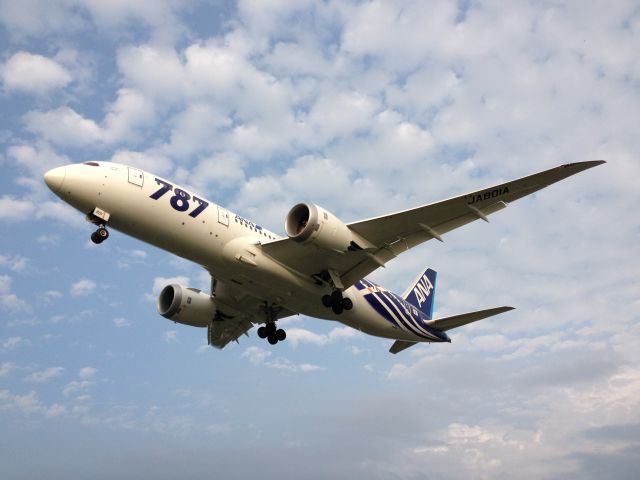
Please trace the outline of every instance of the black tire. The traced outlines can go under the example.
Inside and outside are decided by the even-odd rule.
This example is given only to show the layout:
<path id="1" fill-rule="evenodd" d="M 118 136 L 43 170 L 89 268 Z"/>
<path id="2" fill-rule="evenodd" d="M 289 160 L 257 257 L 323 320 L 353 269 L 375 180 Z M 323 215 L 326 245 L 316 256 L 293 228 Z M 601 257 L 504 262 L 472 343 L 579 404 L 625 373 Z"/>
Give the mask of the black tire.
<path id="1" fill-rule="evenodd" d="M 99 236 L 97 232 L 95 232 L 91 234 L 91 240 L 94 244 L 98 244 L 102 243 L 103 239 L 100 237 Z"/>
<path id="2" fill-rule="evenodd" d="M 329 295 L 325 295 L 323 296 L 322 297 L 322 304 L 326 307 L 328 308 L 331 307 L 332 303 L 332 297 Z"/>
<path id="3" fill-rule="evenodd" d="M 278 343 L 278 339 L 276 335 L 274 334 L 272 334 L 267 337 L 268 338 L 268 342 L 272 345 L 274 345 Z"/>
<path id="4" fill-rule="evenodd" d="M 279 342 L 280 341 L 284 341 L 286 338 L 286 334 L 285 330 L 281 329 L 278 329 L 276 332 L 276 336 Z"/>
<path id="5" fill-rule="evenodd" d="M 109 233 L 107 229 L 103 228 L 99 228 L 96 233 L 98 234 L 98 235 L 102 240 L 102 241 L 106 240 L 109 236 Z"/>
<path id="6" fill-rule="evenodd" d="M 332 292 L 331 297 L 331 304 L 332 306 L 336 304 L 341 304 L 343 299 L 342 292 L 338 290 L 336 290 Z"/>
<path id="7" fill-rule="evenodd" d="M 350 310 L 353 308 L 353 304 L 352 300 L 348 298 L 344 298 L 343 301 L 343 306 L 344 310 Z"/>
<path id="8" fill-rule="evenodd" d="M 334 303 L 332 306 L 332 310 L 334 313 L 334 314 L 338 315 L 342 314 L 344 309 L 342 300 L 341 302 Z"/>
<path id="9" fill-rule="evenodd" d="M 266 327 L 267 335 L 274 335 L 276 331 L 276 326 L 274 322 L 270 322 L 266 324 Z"/>
<path id="10" fill-rule="evenodd" d="M 267 337 L 269 335 L 265 326 L 260 326 L 257 331 L 259 338 L 263 339 Z"/>

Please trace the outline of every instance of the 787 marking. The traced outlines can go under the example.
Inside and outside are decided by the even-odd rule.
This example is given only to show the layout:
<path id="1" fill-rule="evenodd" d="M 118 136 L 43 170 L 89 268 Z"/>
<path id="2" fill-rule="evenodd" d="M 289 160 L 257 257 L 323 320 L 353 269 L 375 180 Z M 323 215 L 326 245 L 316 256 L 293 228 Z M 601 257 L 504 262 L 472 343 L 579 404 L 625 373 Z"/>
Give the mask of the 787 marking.
<path id="1" fill-rule="evenodd" d="M 207 208 L 209 204 L 208 202 L 195 196 L 193 196 L 181 189 L 177 188 L 175 190 L 173 185 L 165 181 L 158 178 L 155 178 L 156 183 L 162 187 L 149 196 L 156 201 L 170 191 L 174 191 L 174 195 L 170 199 L 170 204 L 176 211 L 185 212 L 190 208 L 189 200 L 192 200 L 199 204 L 194 210 L 189 213 L 190 217 L 195 218 Z"/>

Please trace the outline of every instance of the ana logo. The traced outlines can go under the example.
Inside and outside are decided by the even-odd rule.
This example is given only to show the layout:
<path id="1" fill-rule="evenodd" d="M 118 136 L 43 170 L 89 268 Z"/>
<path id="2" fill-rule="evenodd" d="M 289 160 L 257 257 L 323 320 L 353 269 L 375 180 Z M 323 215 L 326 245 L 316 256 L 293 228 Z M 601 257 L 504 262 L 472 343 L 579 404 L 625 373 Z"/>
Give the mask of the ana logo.
<path id="1" fill-rule="evenodd" d="M 433 285 L 425 274 L 418 282 L 414 288 L 413 292 L 420 308 L 424 302 L 425 302 L 431 293 L 433 289 Z"/>

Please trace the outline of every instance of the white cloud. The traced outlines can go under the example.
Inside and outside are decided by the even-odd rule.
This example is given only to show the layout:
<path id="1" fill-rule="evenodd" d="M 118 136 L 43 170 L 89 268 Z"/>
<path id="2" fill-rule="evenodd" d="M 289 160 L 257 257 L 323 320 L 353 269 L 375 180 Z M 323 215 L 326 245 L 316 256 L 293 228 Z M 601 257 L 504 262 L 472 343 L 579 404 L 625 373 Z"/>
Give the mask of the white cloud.
<path id="1" fill-rule="evenodd" d="M 60 244 L 61 238 L 59 235 L 55 234 L 44 234 L 39 236 L 36 240 L 38 244 L 50 246 L 57 246 Z"/>
<path id="2" fill-rule="evenodd" d="M 145 299 L 151 302 L 155 302 L 163 288 L 171 284 L 176 284 L 188 287 L 190 283 L 189 277 L 181 276 L 175 276 L 173 277 L 154 277 L 152 291 L 153 292 L 145 294 Z"/>
<path id="3" fill-rule="evenodd" d="M 306 363 L 296 364 L 287 359 L 278 357 L 276 358 L 271 358 L 273 352 L 257 347 L 253 346 L 247 348 L 242 354 L 242 358 L 246 358 L 253 364 L 259 366 L 264 366 L 280 370 L 284 370 L 294 372 L 300 372 L 307 373 L 326 369 L 317 365 Z"/>
<path id="4" fill-rule="evenodd" d="M 15 294 L 11 292 L 12 278 L 7 275 L 0 275 L 0 306 L 6 309 L 16 311 L 30 311 L 30 306 L 25 301 L 21 299 Z"/>
<path id="5" fill-rule="evenodd" d="M 94 281 L 89 279 L 83 278 L 77 282 L 73 283 L 70 289 L 70 294 L 73 296 L 84 296 L 88 295 L 94 291 L 97 285 Z"/>
<path id="6" fill-rule="evenodd" d="M 293 346 L 297 346 L 302 343 L 307 343 L 322 346 L 329 345 L 345 339 L 350 339 L 361 335 L 358 331 L 350 327 L 344 326 L 346 327 L 336 327 L 326 334 L 318 334 L 308 330 L 300 328 L 292 328 L 287 330 L 287 342 L 290 342 Z"/>
<path id="7" fill-rule="evenodd" d="M 178 332 L 175 330 L 171 330 L 163 332 L 162 337 L 163 341 L 167 343 L 177 343 L 179 342 L 178 337 Z"/>
<path id="8" fill-rule="evenodd" d="M 21 345 L 23 345 L 27 342 L 21 337 L 17 336 L 13 336 L 8 338 L 0 344 L 0 351 L 4 352 L 12 350 L 16 348 Z"/>
<path id="9" fill-rule="evenodd" d="M 64 106 L 56 109 L 44 112 L 40 111 L 31 111 L 24 115 L 23 120 L 30 131 L 41 135 L 44 139 L 63 146 L 84 146 L 94 144 L 102 139 L 103 133 L 99 125 L 93 120 L 87 119 L 69 107 Z"/>
<path id="10" fill-rule="evenodd" d="M 19 255 L 0 255 L 0 268 L 5 267 L 15 272 L 23 272 L 30 262 L 29 258 Z M 0 292 L 2 291 L 2 287 L 0 287 Z"/>
<path id="11" fill-rule="evenodd" d="M 28 36 L 45 36 L 51 34 L 66 35 L 98 29 L 112 34 L 123 29 L 129 30 L 133 27 L 149 27 L 156 41 L 163 43 L 171 43 L 182 31 L 182 26 L 173 11 L 184 3 L 173 0 L 144 0 L 133 2 L 118 0 L 107 2 L 96 0 L 70 0 L 62 2 L 51 2 L 47 0 L 27 0 L 20 2 L 4 0 L 0 4 L 0 22 L 17 38 Z"/>
<path id="12" fill-rule="evenodd" d="M 3 362 L 0 366 L 0 377 L 8 376 L 15 368 L 16 370 L 16 365 L 11 362 Z"/>
<path id="13" fill-rule="evenodd" d="M 119 318 L 112 319 L 114 324 L 117 328 L 123 328 L 132 326 L 131 325 L 131 324 L 127 319 L 123 318 Z"/>
<path id="14" fill-rule="evenodd" d="M 98 144 L 115 144 L 138 139 L 139 130 L 152 125 L 156 117 L 154 113 L 154 106 L 150 100 L 139 92 L 129 89 L 122 89 L 118 91 L 117 98 L 109 108 L 104 120 L 100 123 L 85 117 L 71 108 L 64 106 L 53 110 L 43 111 L 36 110 L 28 112 L 23 116 L 23 120 L 28 130 L 39 135 L 45 140 L 61 146 L 72 147 L 94 146 Z"/>
<path id="15" fill-rule="evenodd" d="M 49 303 L 62 297 L 64 295 L 60 292 L 55 290 L 49 290 L 42 293 L 41 297 L 45 302 Z"/>
<path id="16" fill-rule="evenodd" d="M 37 177 L 40 186 L 42 186 L 41 176 L 49 169 L 66 164 L 72 163 L 67 157 L 60 155 L 53 151 L 49 145 L 43 144 L 35 146 L 30 144 L 21 144 L 17 145 L 13 145 L 7 149 L 7 157 L 27 170 L 32 176 Z"/>
<path id="17" fill-rule="evenodd" d="M 41 402 L 34 391 L 24 395 L 13 394 L 6 389 L 0 391 L 0 410 L 15 410 L 25 415 L 39 414 L 49 418 L 53 418 L 58 417 L 66 413 L 65 407 L 59 404 L 53 404 L 48 406 Z"/>
<path id="18" fill-rule="evenodd" d="M 96 369 L 92 367 L 84 367 L 79 370 L 78 375 L 80 378 L 85 380 L 93 378 L 97 372 L 97 369 Z"/>
<path id="19" fill-rule="evenodd" d="M 62 374 L 66 370 L 62 367 L 51 367 L 39 372 L 34 372 L 25 379 L 33 382 L 41 383 L 45 382 Z"/>
<path id="20" fill-rule="evenodd" d="M 77 393 L 86 391 L 88 388 L 94 384 L 94 382 L 87 380 L 75 380 L 70 382 L 63 388 L 62 392 L 65 397 L 69 397 L 69 396 L 77 394 Z"/>
<path id="21" fill-rule="evenodd" d="M 0 275 L 0 294 L 4 294 L 9 293 L 10 289 L 11 289 L 12 279 L 10 276 L 6 275 Z"/>
<path id="22" fill-rule="evenodd" d="M 34 212 L 35 208 L 34 204 L 27 200 L 16 199 L 9 195 L 3 195 L 0 199 L 0 220 L 25 220 Z"/>
<path id="23" fill-rule="evenodd" d="M 90 367 L 83 367 L 78 372 L 78 376 L 81 380 L 74 380 L 65 385 L 62 391 L 63 395 L 67 397 L 80 393 L 84 394 L 91 386 L 95 384 L 95 376 L 97 372 L 97 369 Z"/>
<path id="24" fill-rule="evenodd" d="M 72 79 L 70 72 L 63 66 L 53 60 L 39 55 L 22 51 L 16 53 L 7 60 L 0 70 L 4 86 L 8 90 L 17 90 L 41 94 L 54 89 L 63 87 L 70 83 Z"/>
<path id="25" fill-rule="evenodd" d="M 173 162 L 163 153 L 152 150 L 145 152 L 140 152 L 125 150 L 119 150 L 112 156 L 111 161 L 118 163 L 132 166 L 161 175 L 167 175 L 173 170 Z"/>

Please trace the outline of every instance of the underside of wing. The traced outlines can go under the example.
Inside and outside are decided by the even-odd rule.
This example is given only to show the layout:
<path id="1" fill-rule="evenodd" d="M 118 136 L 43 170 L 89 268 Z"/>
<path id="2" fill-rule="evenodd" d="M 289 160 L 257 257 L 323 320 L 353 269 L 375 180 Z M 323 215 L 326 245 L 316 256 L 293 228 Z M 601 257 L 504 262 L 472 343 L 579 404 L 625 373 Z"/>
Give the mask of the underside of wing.
<path id="1" fill-rule="evenodd" d="M 343 253 L 322 249 L 312 244 L 297 243 L 288 238 L 266 243 L 262 247 L 264 252 L 282 264 L 303 274 L 311 276 L 327 270 L 332 270 L 339 275 L 345 287 L 352 285 L 403 252 L 433 238 L 442 241 L 442 235 L 476 220 L 487 220 L 489 215 L 505 208 L 511 202 L 526 196 L 577 173 L 604 163 L 603 161 L 589 161 L 564 165 L 516 180 L 500 184 L 453 198 L 408 210 L 348 224 L 348 228 L 367 241 L 374 248 L 356 249 Z"/>
<path id="2" fill-rule="evenodd" d="M 222 348 L 232 341 L 236 341 L 250 330 L 254 324 L 265 323 L 267 317 L 274 321 L 296 314 L 279 306 L 272 302 L 249 295 L 239 289 L 230 283 L 212 279 L 212 291 L 216 305 L 216 318 L 208 328 L 208 344 L 217 348 Z"/>
<path id="3" fill-rule="evenodd" d="M 213 324 L 209 325 L 207 334 L 208 338 L 208 344 L 219 349 L 224 348 L 230 341 L 236 341 L 252 327 L 253 323 L 246 318 L 238 317 L 234 317 L 234 318 L 213 322 Z"/>

